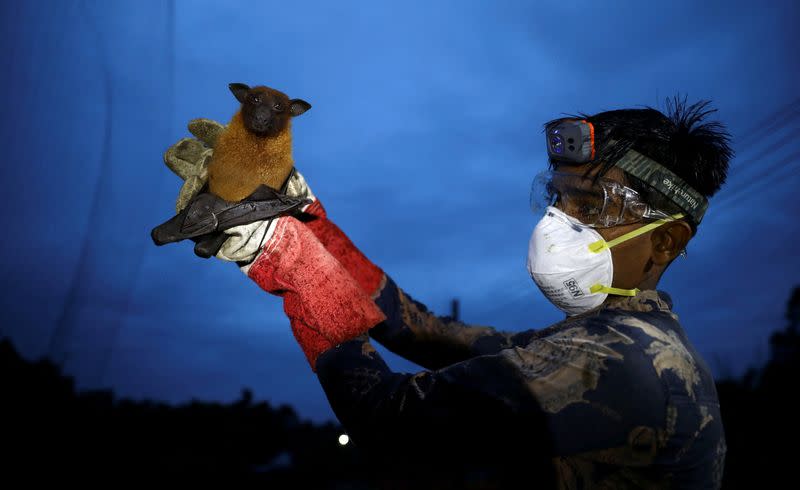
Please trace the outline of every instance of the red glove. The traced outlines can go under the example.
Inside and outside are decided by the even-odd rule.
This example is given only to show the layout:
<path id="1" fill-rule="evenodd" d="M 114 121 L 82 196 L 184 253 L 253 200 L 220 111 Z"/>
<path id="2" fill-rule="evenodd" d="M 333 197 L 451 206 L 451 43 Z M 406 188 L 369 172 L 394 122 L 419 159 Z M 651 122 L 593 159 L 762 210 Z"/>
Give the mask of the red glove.
<path id="1" fill-rule="evenodd" d="M 284 310 L 289 318 L 294 335 L 304 352 L 314 372 L 316 372 L 316 359 L 323 352 L 345 341 L 367 332 L 372 327 L 385 320 L 385 316 L 337 258 L 330 254 L 309 228 L 291 216 L 285 216 L 273 221 L 269 228 L 262 251 L 249 266 L 245 266 L 241 269 L 264 290 L 284 298 Z M 373 277 L 360 274 L 362 280 Z"/>
<path id="2" fill-rule="evenodd" d="M 373 297 L 379 293 L 385 280 L 384 272 L 370 261 L 366 257 L 335 224 L 328 220 L 325 210 L 310 188 L 302 174 L 295 168 L 286 183 L 286 194 L 293 197 L 308 199 L 312 202 L 299 208 L 303 213 L 300 218 L 332 255 L 340 262 L 366 293 Z"/>
<path id="3" fill-rule="evenodd" d="M 384 280 L 384 272 L 374 264 L 359 250 L 339 227 L 328 219 L 324 208 L 318 199 L 315 200 L 303 211 L 313 217 L 304 224 L 308 227 L 325 247 L 345 268 L 358 283 L 363 291 L 372 297 L 378 293 Z"/>

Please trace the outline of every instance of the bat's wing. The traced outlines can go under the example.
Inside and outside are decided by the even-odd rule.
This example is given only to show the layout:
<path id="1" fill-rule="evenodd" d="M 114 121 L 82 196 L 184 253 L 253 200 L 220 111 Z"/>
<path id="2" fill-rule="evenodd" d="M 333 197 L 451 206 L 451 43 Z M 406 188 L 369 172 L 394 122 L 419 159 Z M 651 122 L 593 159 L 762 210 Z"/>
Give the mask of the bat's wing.
<path id="1" fill-rule="evenodd" d="M 308 198 L 292 197 L 278 192 L 262 184 L 252 194 L 241 201 L 232 203 L 208 193 L 201 193 L 194 197 L 182 211 L 169 220 L 154 228 L 150 234 L 156 245 L 162 245 L 205 235 L 230 228 L 291 213 L 301 206 L 310 202 Z"/>

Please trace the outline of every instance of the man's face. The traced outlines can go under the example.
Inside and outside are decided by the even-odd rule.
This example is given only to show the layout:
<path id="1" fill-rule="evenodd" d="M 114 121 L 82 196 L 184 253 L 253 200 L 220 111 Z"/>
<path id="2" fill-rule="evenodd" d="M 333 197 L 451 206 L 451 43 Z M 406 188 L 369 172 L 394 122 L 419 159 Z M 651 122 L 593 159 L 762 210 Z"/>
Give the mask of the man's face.
<path id="1" fill-rule="evenodd" d="M 652 260 L 653 244 L 651 239 L 653 230 L 639 236 L 623 242 L 610 249 L 614 268 L 612 286 L 616 288 L 631 289 L 639 287 L 644 279 L 657 273 L 659 277 L 661 272 L 653 269 L 654 264 Z M 643 226 L 647 223 L 643 221 L 635 223 L 605 228 L 594 228 L 607 242 Z M 583 165 L 556 165 L 554 169 L 560 172 L 569 173 L 592 178 L 599 172 L 601 166 L 596 164 L 593 168 L 588 164 Z M 627 182 L 624 172 L 617 167 L 612 167 L 602 177 L 627 186 Z M 570 210 L 564 210 L 568 215 Z"/>

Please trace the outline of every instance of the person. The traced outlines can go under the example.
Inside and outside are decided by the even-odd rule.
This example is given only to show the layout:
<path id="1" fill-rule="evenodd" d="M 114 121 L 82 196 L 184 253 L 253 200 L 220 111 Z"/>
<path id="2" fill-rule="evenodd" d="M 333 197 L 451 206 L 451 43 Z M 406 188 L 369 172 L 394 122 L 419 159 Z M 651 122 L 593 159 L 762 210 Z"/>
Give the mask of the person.
<path id="1" fill-rule="evenodd" d="M 530 205 L 541 217 L 530 237 L 527 267 L 535 285 L 566 317 L 545 328 L 508 332 L 438 316 L 408 294 L 365 256 L 333 222 L 298 170 L 293 172 L 283 189 L 287 195 L 308 198 L 298 212 L 221 229 L 227 238 L 215 257 L 233 262 L 265 291 L 282 297 L 291 327 L 335 413 L 349 435 L 387 482 L 403 481 L 416 488 L 720 488 L 726 450 L 725 437 L 714 380 L 707 365 L 683 330 L 669 294 L 656 288 L 663 274 L 696 234 L 711 196 L 724 184 L 732 152 L 724 125 L 707 119 L 713 111 L 706 100 L 690 105 L 676 97 L 667 103 L 667 115 L 654 108 L 623 109 L 559 118 L 544 124 L 549 165 L 534 177 Z M 373 340 L 425 369 L 415 373 L 393 372 L 372 345 Z"/>

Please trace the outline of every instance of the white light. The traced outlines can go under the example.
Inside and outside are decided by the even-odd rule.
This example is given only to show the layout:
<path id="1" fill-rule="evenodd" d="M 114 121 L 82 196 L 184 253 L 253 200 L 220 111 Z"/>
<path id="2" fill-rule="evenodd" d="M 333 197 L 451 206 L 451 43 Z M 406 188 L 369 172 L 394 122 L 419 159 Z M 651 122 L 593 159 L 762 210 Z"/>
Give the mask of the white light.
<path id="1" fill-rule="evenodd" d="M 339 436 L 338 440 L 339 444 L 343 446 L 349 443 L 349 437 L 347 434 L 343 434 Z"/>

